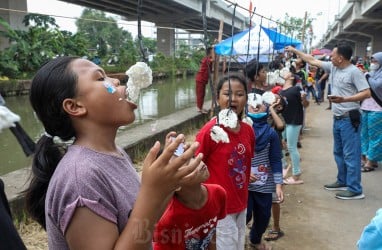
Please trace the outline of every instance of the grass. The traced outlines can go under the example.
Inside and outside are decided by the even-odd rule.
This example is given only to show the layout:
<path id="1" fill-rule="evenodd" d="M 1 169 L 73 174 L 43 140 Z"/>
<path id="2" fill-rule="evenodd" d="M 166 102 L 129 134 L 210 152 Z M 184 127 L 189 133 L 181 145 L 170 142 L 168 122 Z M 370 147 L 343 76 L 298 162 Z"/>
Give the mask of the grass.
<path id="1" fill-rule="evenodd" d="M 25 245 L 28 250 L 43 250 L 48 249 L 48 242 L 47 235 L 44 229 L 36 222 L 29 218 L 24 219 L 26 220 L 20 221 L 17 224 L 15 223 L 17 229 Z"/>

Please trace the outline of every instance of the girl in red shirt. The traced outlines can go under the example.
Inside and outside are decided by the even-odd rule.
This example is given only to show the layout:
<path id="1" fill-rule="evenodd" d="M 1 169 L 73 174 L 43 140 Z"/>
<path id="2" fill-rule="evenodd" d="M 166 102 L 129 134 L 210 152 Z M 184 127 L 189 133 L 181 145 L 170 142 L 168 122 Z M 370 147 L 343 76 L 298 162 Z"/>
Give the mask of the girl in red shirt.
<path id="1" fill-rule="evenodd" d="M 241 120 L 247 100 L 247 84 L 244 78 L 238 75 L 229 75 L 222 78 L 219 82 L 217 88 L 217 99 L 220 109 L 236 113 L 238 120 L 235 127 L 225 127 L 220 124 L 224 121 L 218 121 L 225 117 L 215 117 L 205 124 L 197 134 L 196 139 L 200 144 L 197 153 L 203 153 L 203 161 L 208 167 L 210 175 L 206 183 L 219 184 L 227 191 L 227 216 L 223 219 L 218 221 L 217 228 L 217 249 L 244 249 L 246 225 L 245 226 L 248 191 L 248 187 L 251 163 L 251 158 L 253 157 L 255 141 L 254 132 L 251 126 Z M 219 126 L 218 130 L 222 130 L 227 137 L 226 140 L 220 141 L 215 140 L 211 134 L 211 130 L 215 128 L 214 126 Z"/>

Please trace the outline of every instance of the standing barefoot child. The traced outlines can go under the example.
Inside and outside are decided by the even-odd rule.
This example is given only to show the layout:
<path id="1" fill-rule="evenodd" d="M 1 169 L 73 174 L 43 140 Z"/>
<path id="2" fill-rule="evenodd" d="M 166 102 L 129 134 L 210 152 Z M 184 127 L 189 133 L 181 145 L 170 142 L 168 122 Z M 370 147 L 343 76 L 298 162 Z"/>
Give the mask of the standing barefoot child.
<path id="1" fill-rule="evenodd" d="M 275 94 L 276 98 L 276 102 L 269 107 L 270 115 L 268 119 L 268 122 L 278 135 L 280 142 L 281 147 L 283 150 L 283 144 L 282 133 L 285 127 L 285 122 L 281 114 L 286 104 L 285 100 L 277 92 L 273 94 Z M 281 206 L 280 205 L 283 201 L 279 200 L 276 193 L 273 193 L 272 206 L 272 216 L 273 220 L 272 229 L 271 228 L 263 238 L 267 241 L 271 241 L 276 240 L 283 236 L 284 232 L 281 230 L 280 223 Z M 286 176 L 291 166 L 288 164 L 282 151 L 281 157 L 283 170 L 283 178 Z"/>
<path id="2" fill-rule="evenodd" d="M 184 177 L 188 175 L 199 165 L 202 155 L 190 161 L 198 145 L 194 144 L 179 158 L 169 162 L 176 148 L 184 139 L 184 135 L 179 135 L 176 140 L 168 145 L 157 159 L 157 155 L 160 149 L 160 143 L 156 142 L 145 159 L 141 183 L 129 157 L 124 150 L 115 144 L 116 133 L 120 126 L 132 123 L 135 118 L 134 111 L 138 106 L 127 99 L 126 86 L 119 86 L 119 80 L 107 77 L 103 69 L 88 60 L 71 57 L 58 57 L 43 65 L 33 79 L 30 92 L 30 101 L 46 132 L 38 141 L 32 165 L 33 176 L 26 194 L 28 212 L 47 230 L 49 249 L 151 249 L 152 233 L 155 225 L 175 190 L 184 183 Z M 59 144 L 57 139 L 67 142 L 67 148 Z"/>
<path id="3" fill-rule="evenodd" d="M 195 139 L 201 144 L 196 153 L 203 153 L 203 161 L 208 167 L 210 175 L 206 183 L 217 184 L 221 185 L 227 192 L 227 216 L 223 219 L 218 221 L 217 228 L 217 249 L 226 250 L 235 250 L 244 249 L 245 241 L 245 232 L 246 228 L 245 219 L 248 195 L 248 189 L 251 159 L 253 155 L 255 142 L 253 128 L 241 120 L 247 100 L 247 83 L 243 77 L 236 75 L 229 75 L 222 78 L 219 82 L 217 88 L 217 100 L 221 110 L 218 116 L 212 119 L 201 128 Z"/>
<path id="4" fill-rule="evenodd" d="M 281 152 L 281 145 L 279 137 L 275 130 L 268 124 L 268 107 L 264 104 L 260 95 L 252 93 L 248 95 L 248 115 L 252 120 L 256 138 L 255 154 L 252 161 L 247 213 L 246 223 L 253 219 L 249 235 L 250 245 L 259 250 L 271 249 L 262 242 L 262 237 L 268 225 L 271 216 L 272 202 L 272 193 L 276 193 L 276 196 L 279 202 L 283 201 L 282 183 L 283 183 L 282 173 Z"/>

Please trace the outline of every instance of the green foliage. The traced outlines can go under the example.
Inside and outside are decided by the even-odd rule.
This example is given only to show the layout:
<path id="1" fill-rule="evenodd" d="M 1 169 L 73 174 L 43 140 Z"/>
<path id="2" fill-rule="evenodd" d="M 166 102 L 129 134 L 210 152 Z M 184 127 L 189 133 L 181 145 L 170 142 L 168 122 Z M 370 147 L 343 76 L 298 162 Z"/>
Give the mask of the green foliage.
<path id="1" fill-rule="evenodd" d="M 34 23 L 36 27 L 41 27 L 45 29 L 54 28 L 59 28 L 59 27 L 56 23 L 55 19 L 52 17 L 44 15 L 34 14 L 29 14 L 25 16 L 23 20 L 23 24 L 27 27 L 29 26 L 33 26 Z"/>
<path id="2" fill-rule="evenodd" d="M 147 52 L 151 54 L 155 54 L 157 50 L 157 43 L 156 39 L 151 38 L 147 38 L 142 36 L 142 44 L 144 48 L 146 51 Z M 139 47 L 139 40 L 137 37 L 135 40 L 135 45 L 138 49 Z"/>
<path id="3" fill-rule="evenodd" d="M 23 22 L 28 28 L 27 30 L 13 30 L 6 21 L 0 18 L 0 25 L 4 30 L 0 32 L 0 36 L 9 40 L 9 47 L 0 52 L 0 75 L 15 78 L 22 78 L 34 72 L 46 61 L 56 56 L 65 55 L 81 56 L 85 54 L 87 41 L 79 34 L 73 35 L 69 32 L 59 30 L 54 18 L 35 14 L 30 14 L 25 16 Z"/>
<path id="4" fill-rule="evenodd" d="M 200 63 L 203 58 L 206 54 L 205 50 L 197 50 L 193 52 L 191 56 L 190 69 L 194 72 L 195 72 L 199 69 L 200 65 Z"/>
<path id="5" fill-rule="evenodd" d="M 199 68 L 200 63 L 201 59 L 205 56 L 205 52 L 197 50 L 198 51 L 192 51 L 188 49 L 184 50 L 181 49 L 178 56 L 172 57 L 166 57 L 163 53 L 158 53 L 154 56 L 154 60 L 150 64 L 151 68 L 155 71 L 168 74 L 173 76 L 179 71 L 184 72 L 186 71 L 190 73 L 192 72 L 196 72 Z M 185 49 L 185 47 L 182 48 Z"/>
<path id="6" fill-rule="evenodd" d="M 280 32 L 297 39 L 301 40 L 306 46 L 305 42 L 307 41 L 302 41 L 304 37 L 304 40 L 308 37 L 308 32 L 310 32 L 310 28 L 312 24 L 313 20 L 313 18 L 311 18 L 309 13 L 307 13 L 306 20 L 303 20 L 306 18 L 301 18 L 293 17 L 289 16 L 286 12 L 284 19 L 281 23 L 282 25 L 281 29 L 282 29 Z M 304 48 L 306 47 L 305 45 Z"/>
<path id="7" fill-rule="evenodd" d="M 87 55 L 87 42 L 88 42 L 85 36 L 81 33 L 72 34 L 71 32 L 65 31 L 61 31 L 60 37 L 63 39 L 61 43 L 62 49 L 63 50 L 62 54 L 68 56 L 83 56 Z"/>
<path id="8" fill-rule="evenodd" d="M 82 33 L 88 42 L 88 47 L 93 50 L 94 50 L 96 55 L 103 59 L 103 61 L 108 61 L 111 54 L 118 54 L 122 48 L 126 49 L 124 45 L 129 41 L 132 40 L 132 36 L 129 32 L 122 29 L 118 27 L 116 20 L 112 17 L 108 17 L 104 12 L 87 8 L 82 12 L 81 18 L 76 21 L 76 24 L 78 28 L 78 33 Z"/>
<path id="9" fill-rule="evenodd" d="M 131 66 L 131 65 L 135 64 L 139 57 L 138 50 L 135 44 L 131 38 L 124 43 L 122 45 L 119 51 L 118 55 L 119 61 L 118 59 L 117 65 L 121 67 L 126 67 L 126 69 L 125 70 Z"/>
<path id="10" fill-rule="evenodd" d="M 154 71 L 156 71 L 173 75 L 175 71 L 175 63 L 173 58 L 171 57 L 167 57 L 162 53 L 158 52 L 154 57 L 153 61 L 150 65 Z"/>
<path id="11" fill-rule="evenodd" d="M 0 52 L 0 76 L 6 76 L 10 78 L 17 79 L 33 76 L 34 72 L 40 68 L 42 64 L 54 57 L 66 55 L 71 56 L 87 56 L 91 60 L 96 54 L 101 58 L 102 66 L 108 72 L 124 72 L 132 65 L 141 60 L 141 53 L 138 39 L 133 40 L 131 33 L 120 28 L 112 17 L 108 17 L 104 12 L 97 10 L 85 9 L 82 14 L 81 19 L 76 21 L 78 32 L 74 34 L 68 31 L 60 31 L 58 26 L 54 18 L 49 16 L 34 14 L 29 14 L 25 16 L 23 22 L 27 29 L 23 30 L 13 30 L 6 21 L 0 18 L 0 36 L 9 40 L 9 47 Z M 167 57 L 161 53 L 157 53 L 157 43 L 156 39 L 142 37 L 142 44 L 147 57 L 149 55 L 155 55 L 153 61 L 149 63 L 153 70 L 172 75 L 180 71 L 195 72 L 199 67 L 200 60 L 204 55 L 204 51 L 193 51 L 190 47 L 185 44 L 181 44 L 173 56 Z M 108 62 L 113 65 L 108 65 Z"/>

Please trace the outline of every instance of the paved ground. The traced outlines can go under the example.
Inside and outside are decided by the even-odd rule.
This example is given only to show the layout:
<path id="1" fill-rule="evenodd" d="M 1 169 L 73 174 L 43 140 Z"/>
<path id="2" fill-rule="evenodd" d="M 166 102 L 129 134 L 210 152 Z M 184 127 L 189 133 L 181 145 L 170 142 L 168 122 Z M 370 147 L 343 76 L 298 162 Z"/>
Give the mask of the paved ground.
<path id="1" fill-rule="evenodd" d="M 305 183 L 301 185 L 284 186 L 285 200 L 281 208 L 281 226 L 286 235 L 272 243 L 273 249 L 282 250 L 302 249 L 307 250 L 325 249 L 330 250 L 342 250 L 357 249 L 356 244 L 365 225 L 369 223 L 378 208 L 382 207 L 382 195 L 380 183 L 382 176 L 382 167 L 373 172 L 362 173 L 362 182 L 366 198 L 362 200 L 339 200 L 334 197 L 335 191 L 324 190 L 323 185 L 334 181 L 337 173 L 332 151 L 333 146 L 332 131 L 332 114 L 330 110 L 325 110 L 329 103 L 324 103 L 319 106 L 312 102 L 307 111 L 307 129 L 304 133 L 300 152 L 302 157 L 301 165 L 303 173 L 302 178 Z"/>

